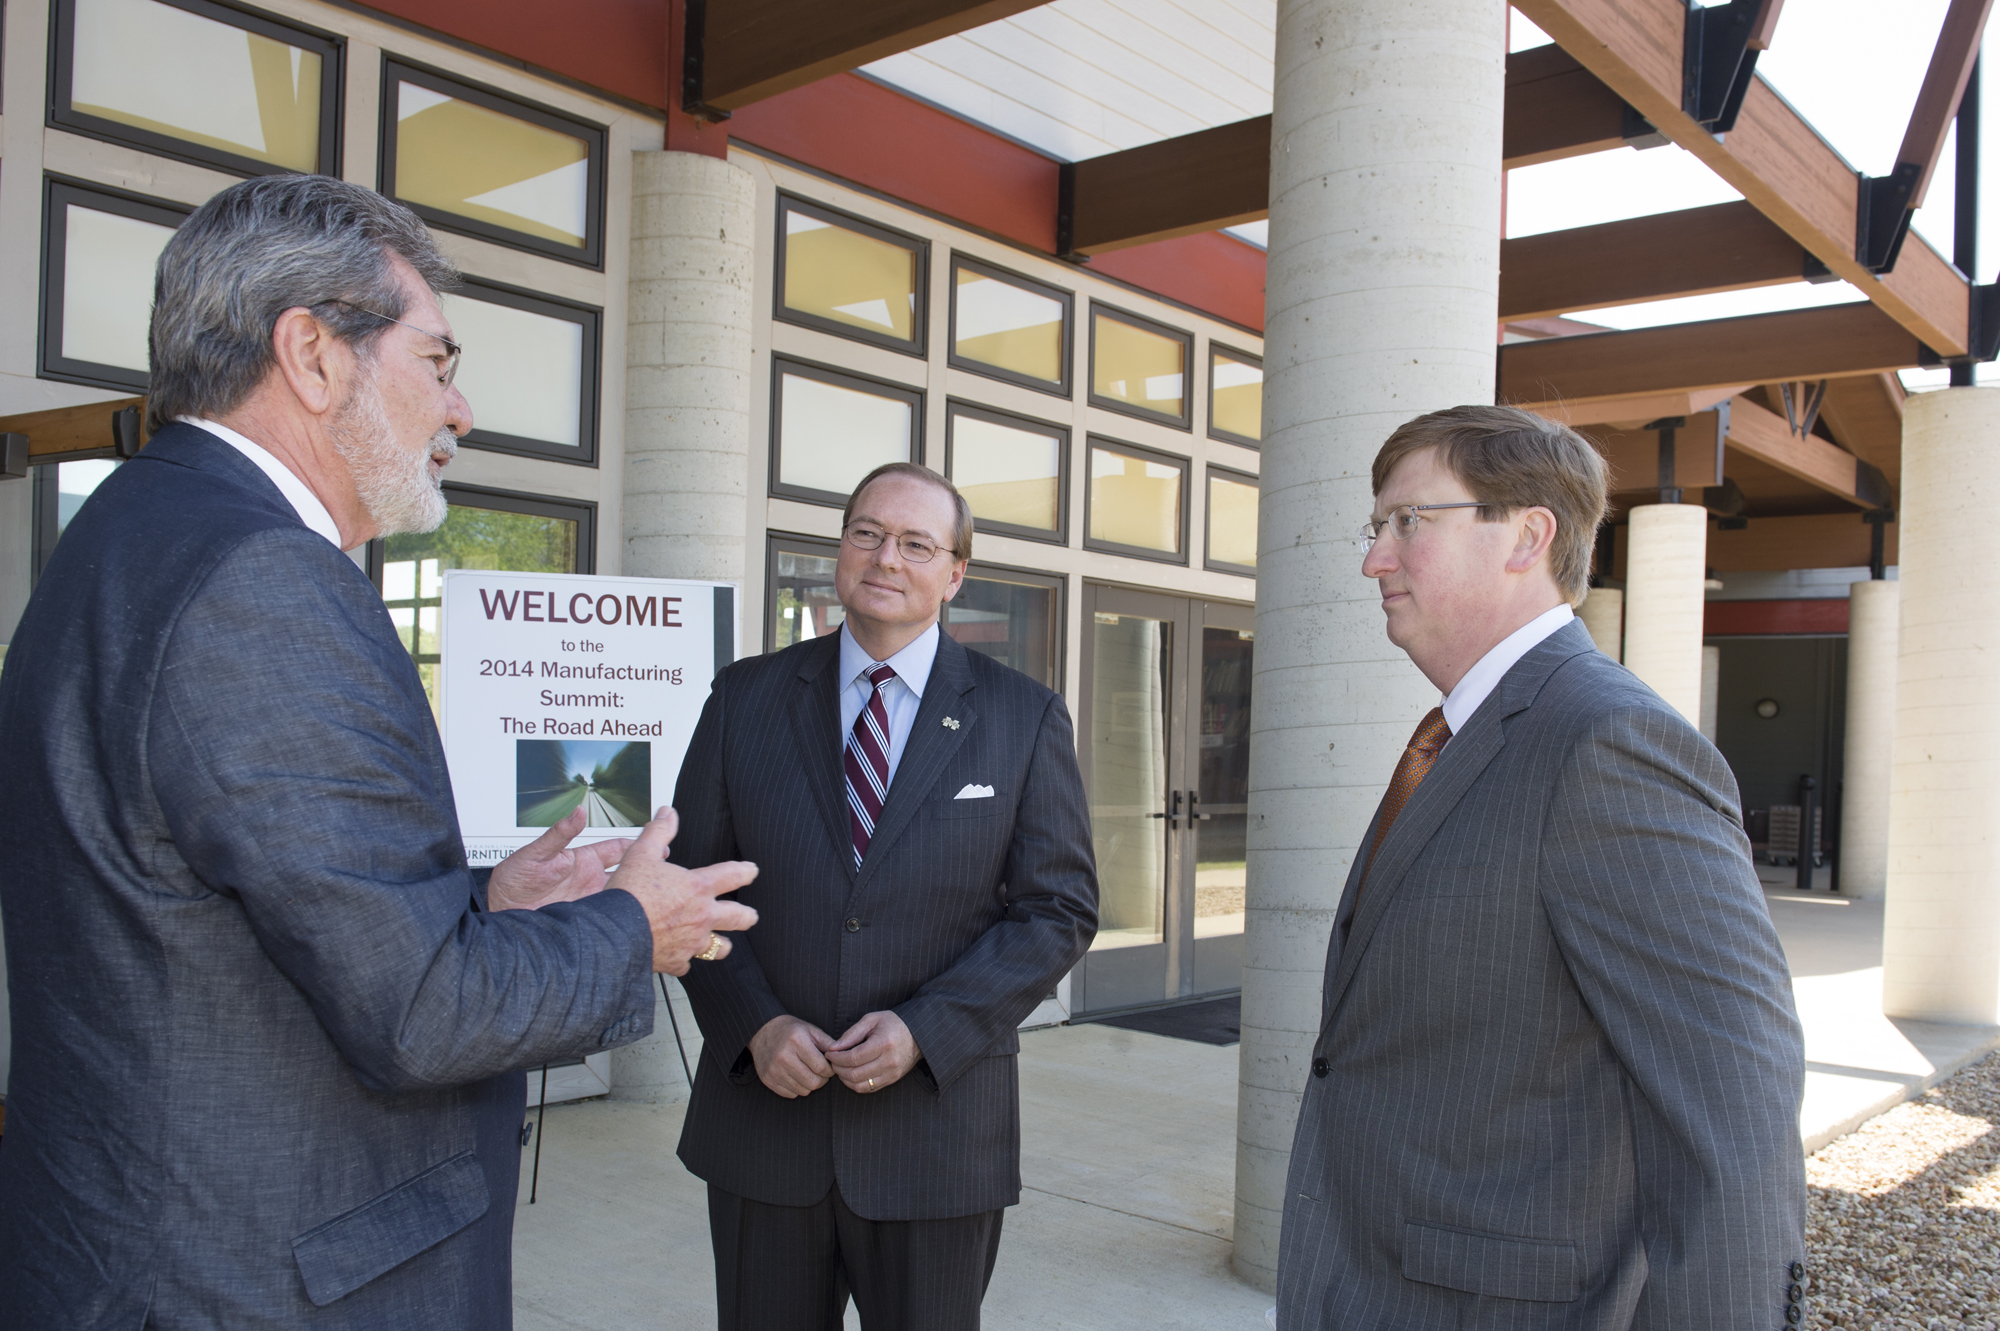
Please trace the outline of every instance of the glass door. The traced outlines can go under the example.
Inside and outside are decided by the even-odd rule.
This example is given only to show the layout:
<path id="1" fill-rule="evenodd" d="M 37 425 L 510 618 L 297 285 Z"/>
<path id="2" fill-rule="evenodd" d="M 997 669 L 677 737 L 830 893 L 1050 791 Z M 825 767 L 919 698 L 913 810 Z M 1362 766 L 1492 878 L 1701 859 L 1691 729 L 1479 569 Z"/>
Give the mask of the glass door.
<path id="1" fill-rule="evenodd" d="M 1163 1003 L 1240 988 L 1252 609 L 1118 588 L 1086 586 L 1080 747 L 1100 881 L 1100 930 L 1077 974 L 1072 1004 L 1077 1012 L 1105 1012 Z"/>

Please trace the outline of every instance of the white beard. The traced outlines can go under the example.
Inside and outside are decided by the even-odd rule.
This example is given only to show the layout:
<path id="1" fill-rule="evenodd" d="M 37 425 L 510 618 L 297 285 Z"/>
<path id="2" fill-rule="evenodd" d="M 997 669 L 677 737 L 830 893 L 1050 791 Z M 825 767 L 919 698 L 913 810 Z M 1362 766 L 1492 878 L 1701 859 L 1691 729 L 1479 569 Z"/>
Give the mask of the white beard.
<path id="1" fill-rule="evenodd" d="M 394 432 L 372 374 L 352 394 L 329 431 L 337 453 L 347 463 L 362 507 L 382 535 L 431 532 L 443 523 L 449 510 L 441 489 L 441 478 L 432 477 L 428 465 L 433 454 L 455 457 L 457 440 L 448 428 L 440 429 L 420 452 L 410 453 L 394 441 Z"/>

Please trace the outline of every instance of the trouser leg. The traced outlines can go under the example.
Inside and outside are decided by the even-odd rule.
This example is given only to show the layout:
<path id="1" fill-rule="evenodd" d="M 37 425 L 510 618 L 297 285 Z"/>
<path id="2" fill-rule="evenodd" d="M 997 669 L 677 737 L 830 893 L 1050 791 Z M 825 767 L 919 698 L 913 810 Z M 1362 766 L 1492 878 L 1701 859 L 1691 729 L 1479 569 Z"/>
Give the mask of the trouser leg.
<path id="1" fill-rule="evenodd" d="M 758 1203 L 710 1185 L 707 1191 L 716 1274 L 718 1331 L 840 1331 L 848 1299 L 848 1283 L 843 1273 L 832 1195 L 811 1207 L 785 1207 Z"/>
<path id="2" fill-rule="evenodd" d="M 979 1331 L 981 1303 L 996 1262 L 1004 1212 L 999 1210 L 941 1220 L 907 1221 L 871 1221 L 854 1214 L 835 1188 L 830 1200 L 842 1260 L 865 1331 Z"/>

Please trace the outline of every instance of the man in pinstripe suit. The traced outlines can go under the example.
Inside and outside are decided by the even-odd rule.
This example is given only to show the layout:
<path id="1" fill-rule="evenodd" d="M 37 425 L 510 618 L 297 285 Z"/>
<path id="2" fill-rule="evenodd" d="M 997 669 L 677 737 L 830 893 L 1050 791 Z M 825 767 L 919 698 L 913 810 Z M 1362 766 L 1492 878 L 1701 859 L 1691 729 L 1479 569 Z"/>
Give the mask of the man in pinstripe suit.
<path id="1" fill-rule="evenodd" d="M 685 758 L 675 800 L 682 822 L 673 860 L 695 866 L 755 855 L 762 873 L 743 901 L 762 911 L 758 935 L 684 981 L 706 1040 L 678 1153 L 708 1185 L 722 1331 L 838 1331 L 851 1292 L 868 1331 L 951 1331 L 975 1327 L 998 1247 L 1003 1208 L 1019 1200 L 1018 1026 L 1086 950 L 1096 930 L 1096 872 L 1070 720 L 1059 695 L 940 633 L 940 607 L 960 588 L 973 535 L 969 507 L 943 476 L 906 462 L 877 469 L 855 491 L 844 514 L 835 585 L 846 614 L 841 631 L 729 667 L 718 679 Z"/>
<path id="2" fill-rule="evenodd" d="M 1390 437 L 1374 463 L 1375 512 L 1362 571 L 1379 583 L 1389 636 L 1445 695 L 1413 737 L 1348 877 L 1331 939 L 1321 1018 L 1290 1165 L 1277 1286 L 1283 1331 L 1542 1328 L 1667 1331 L 1778 1331 L 1801 1320 L 1804 1176 L 1797 1124 L 1804 1059 L 1786 965 L 1755 878 L 1732 775 L 1717 751 L 1647 687 L 1595 648 L 1569 607 L 1581 599 L 1607 491 L 1603 461 L 1574 432 L 1509 407 L 1460 407 L 1413 420 Z"/>

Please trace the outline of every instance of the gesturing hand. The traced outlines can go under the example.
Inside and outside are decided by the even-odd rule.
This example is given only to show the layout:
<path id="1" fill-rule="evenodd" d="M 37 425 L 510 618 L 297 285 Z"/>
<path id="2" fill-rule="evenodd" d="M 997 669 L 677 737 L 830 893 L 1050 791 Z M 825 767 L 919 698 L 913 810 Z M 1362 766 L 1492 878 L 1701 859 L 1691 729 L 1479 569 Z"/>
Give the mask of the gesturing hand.
<path id="1" fill-rule="evenodd" d="M 766 1087 L 783 1098 L 799 1098 L 810 1094 L 826 1084 L 833 1073 L 822 1053 L 833 1044 L 832 1038 L 814 1025 L 792 1016 L 786 1015 L 771 1019 L 751 1039 L 749 1047 L 760 1079 Z"/>
<path id="2" fill-rule="evenodd" d="M 884 1089 L 904 1077 L 923 1056 L 920 1049 L 904 1021 L 894 1011 L 878 1011 L 865 1014 L 842 1036 L 828 1047 L 826 1058 L 844 1084 L 856 1093 L 867 1094 Z"/>
<path id="3" fill-rule="evenodd" d="M 631 841 L 621 838 L 569 849 L 569 843 L 587 824 L 582 805 L 527 845 L 505 858 L 492 872 L 488 886 L 488 909 L 494 911 L 517 909 L 533 910 L 558 902 L 574 900 L 597 893 L 607 885 L 609 869 L 617 865 Z"/>
<path id="4" fill-rule="evenodd" d="M 654 970 L 685 976 L 693 958 L 714 946 L 713 961 L 729 954 L 730 941 L 719 933 L 747 930 L 757 922 L 756 911 L 740 903 L 716 901 L 716 897 L 748 885 L 757 875 L 757 865 L 732 860 L 692 870 L 666 862 L 665 856 L 679 823 L 673 809 L 663 806 L 626 850 L 610 886 L 631 892 L 645 909 L 654 937 Z"/>

